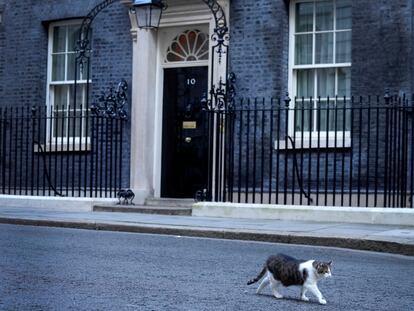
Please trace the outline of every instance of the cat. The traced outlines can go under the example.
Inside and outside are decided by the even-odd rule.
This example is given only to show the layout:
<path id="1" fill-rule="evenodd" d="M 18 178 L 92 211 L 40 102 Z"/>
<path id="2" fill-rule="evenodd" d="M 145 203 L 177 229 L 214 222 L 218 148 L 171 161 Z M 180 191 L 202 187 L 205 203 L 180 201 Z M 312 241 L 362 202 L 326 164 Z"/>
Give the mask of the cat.
<path id="1" fill-rule="evenodd" d="M 306 295 L 307 290 L 311 292 L 317 297 L 319 304 L 326 304 L 326 300 L 325 300 L 317 286 L 317 281 L 323 278 L 330 277 L 332 276 L 331 271 L 332 261 L 328 262 L 324 262 L 313 260 L 309 260 L 305 261 L 296 259 L 292 257 L 283 254 L 273 255 L 268 258 L 263 268 L 257 277 L 247 282 L 247 286 L 257 282 L 263 278 L 256 292 L 258 295 L 262 289 L 270 284 L 274 296 L 279 299 L 283 298 L 283 297 L 278 290 L 281 284 L 286 287 L 294 285 L 302 286 L 301 293 L 301 300 L 305 301 L 309 301 L 309 299 Z"/>

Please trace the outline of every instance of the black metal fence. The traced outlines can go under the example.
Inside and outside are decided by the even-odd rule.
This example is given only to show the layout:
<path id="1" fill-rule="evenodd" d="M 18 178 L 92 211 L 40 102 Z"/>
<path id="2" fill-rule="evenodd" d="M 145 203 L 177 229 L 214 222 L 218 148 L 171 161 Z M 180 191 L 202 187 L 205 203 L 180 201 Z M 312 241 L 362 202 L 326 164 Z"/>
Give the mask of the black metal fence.
<path id="1" fill-rule="evenodd" d="M 125 120 L 121 118 L 104 117 L 80 106 L 77 110 L 69 109 L 65 106 L 47 107 L 0 107 L 0 194 L 23 195 L 94 197 L 114 197 L 120 189 L 128 186 L 128 174 L 124 171 L 128 170 L 128 155 L 125 151 Z"/>
<path id="2" fill-rule="evenodd" d="M 405 97 L 386 97 L 317 98 L 251 99 L 242 98 L 234 100 L 227 108 L 208 112 L 209 116 L 211 146 L 209 155 L 211 165 L 207 192 L 213 201 L 338 206 L 403 207 L 413 207 L 414 137 L 413 112 L 413 100 Z"/>

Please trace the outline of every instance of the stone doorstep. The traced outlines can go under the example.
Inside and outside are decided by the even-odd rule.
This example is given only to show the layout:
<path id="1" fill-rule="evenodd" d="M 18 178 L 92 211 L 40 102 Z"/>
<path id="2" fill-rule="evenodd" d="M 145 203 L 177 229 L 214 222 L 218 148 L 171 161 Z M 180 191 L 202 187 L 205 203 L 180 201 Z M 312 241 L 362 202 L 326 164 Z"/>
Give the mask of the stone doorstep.
<path id="1" fill-rule="evenodd" d="M 145 203 L 144 205 L 148 206 L 167 207 L 179 207 L 192 208 L 193 204 L 195 203 L 194 199 L 186 199 L 166 198 L 146 198 Z"/>
<path id="2" fill-rule="evenodd" d="M 93 212 L 110 212 L 133 213 L 139 213 L 150 214 L 167 215 L 192 216 L 192 209 L 185 207 L 166 207 L 142 205 L 93 205 Z"/>
<path id="3" fill-rule="evenodd" d="M 391 225 L 414 226 L 414 209 L 408 208 L 375 208 L 353 207 L 334 207 L 282 205 L 256 204 L 234 203 L 206 202 L 200 202 L 193 205 L 193 216 L 212 217 L 238 218 L 247 219 L 266 219 L 298 221 L 330 222 L 333 223 L 357 223 L 383 225 Z"/>
<path id="4" fill-rule="evenodd" d="M 96 204 L 92 207 L 94 212 L 111 212 L 134 213 L 154 214 L 163 215 L 192 216 L 192 206 L 194 203 L 194 199 L 182 199 L 160 198 L 147 198 L 144 204 L 131 205 L 113 204 L 109 205 L 105 204 Z"/>

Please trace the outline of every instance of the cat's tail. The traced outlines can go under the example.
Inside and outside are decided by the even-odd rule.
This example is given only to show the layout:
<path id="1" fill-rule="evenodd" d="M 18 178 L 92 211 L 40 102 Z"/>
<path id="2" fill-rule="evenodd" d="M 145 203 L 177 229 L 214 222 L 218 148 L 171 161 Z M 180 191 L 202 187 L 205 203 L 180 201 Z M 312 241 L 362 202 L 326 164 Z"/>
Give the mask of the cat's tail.
<path id="1" fill-rule="evenodd" d="M 248 281 L 247 284 L 248 285 L 250 285 L 257 282 L 263 277 L 266 272 L 267 269 L 265 265 L 257 277 Z"/>

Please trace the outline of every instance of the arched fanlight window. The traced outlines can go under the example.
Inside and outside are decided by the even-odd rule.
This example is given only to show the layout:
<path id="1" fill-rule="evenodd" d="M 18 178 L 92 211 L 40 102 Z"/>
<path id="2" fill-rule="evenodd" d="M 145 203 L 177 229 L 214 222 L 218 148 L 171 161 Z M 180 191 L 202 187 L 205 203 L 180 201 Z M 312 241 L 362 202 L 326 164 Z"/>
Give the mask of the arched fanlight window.
<path id="1" fill-rule="evenodd" d="M 204 33 L 198 30 L 187 30 L 174 38 L 170 46 L 168 47 L 165 60 L 166 63 L 171 62 L 182 62 L 195 61 L 208 60 L 208 36 Z"/>

